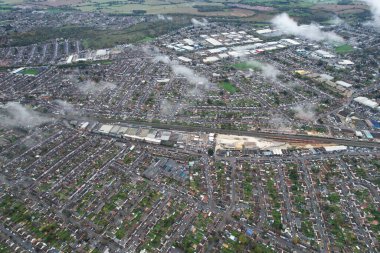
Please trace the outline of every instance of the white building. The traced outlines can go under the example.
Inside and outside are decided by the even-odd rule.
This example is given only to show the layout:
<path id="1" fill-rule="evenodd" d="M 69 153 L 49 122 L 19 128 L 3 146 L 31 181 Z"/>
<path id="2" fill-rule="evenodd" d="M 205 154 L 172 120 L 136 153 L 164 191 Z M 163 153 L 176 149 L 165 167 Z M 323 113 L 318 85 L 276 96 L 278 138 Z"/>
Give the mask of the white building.
<path id="1" fill-rule="evenodd" d="M 349 60 L 343 60 L 337 63 L 340 65 L 354 65 L 354 62 L 353 62 Z"/>
<path id="2" fill-rule="evenodd" d="M 204 63 L 212 63 L 220 60 L 218 57 L 214 56 L 209 56 L 211 57 L 207 57 L 204 59 L 203 60 Z"/>
<path id="3" fill-rule="evenodd" d="M 205 40 L 214 46 L 222 46 L 223 44 L 219 41 L 215 39 L 211 38 L 208 38 Z"/>
<path id="4" fill-rule="evenodd" d="M 323 148 L 326 150 L 324 151 L 328 152 L 343 151 L 347 150 L 347 146 L 328 146 Z"/>
<path id="5" fill-rule="evenodd" d="M 99 130 L 100 133 L 108 134 L 114 126 L 112 125 L 102 125 L 100 129 Z"/>
<path id="6" fill-rule="evenodd" d="M 335 58 L 335 55 L 332 54 L 326 51 L 322 50 L 318 50 L 314 52 L 316 53 L 315 54 L 323 58 Z"/>
<path id="7" fill-rule="evenodd" d="M 354 99 L 354 101 L 362 105 L 369 107 L 373 109 L 377 108 L 379 105 L 378 103 L 366 97 L 358 97 Z"/>
<path id="8" fill-rule="evenodd" d="M 178 59 L 184 62 L 188 62 L 186 63 L 192 62 L 192 59 L 182 56 L 179 56 Z"/>
<path id="9" fill-rule="evenodd" d="M 336 81 L 336 85 L 337 84 L 345 88 L 351 88 L 353 85 L 343 81 Z"/>

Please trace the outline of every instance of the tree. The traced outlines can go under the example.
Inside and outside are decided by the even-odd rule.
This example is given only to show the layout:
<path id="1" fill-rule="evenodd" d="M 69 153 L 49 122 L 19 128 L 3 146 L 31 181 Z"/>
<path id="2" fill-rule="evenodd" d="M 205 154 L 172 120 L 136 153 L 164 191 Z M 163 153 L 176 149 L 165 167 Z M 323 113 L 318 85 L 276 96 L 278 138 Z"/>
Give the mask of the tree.
<path id="1" fill-rule="evenodd" d="M 249 239 L 246 235 L 242 234 L 239 236 L 239 242 L 244 245 L 247 245 L 249 240 Z"/>
<path id="2" fill-rule="evenodd" d="M 294 236 L 292 239 L 293 244 L 297 244 L 301 241 L 300 240 L 298 236 Z"/>
<path id="3" fill-rule="evenodd" d="M 213 156 L 214 154 L 214 149 L 213 148 L 209 148 L 208 150 L 208 154 L 209 156 Z"/>

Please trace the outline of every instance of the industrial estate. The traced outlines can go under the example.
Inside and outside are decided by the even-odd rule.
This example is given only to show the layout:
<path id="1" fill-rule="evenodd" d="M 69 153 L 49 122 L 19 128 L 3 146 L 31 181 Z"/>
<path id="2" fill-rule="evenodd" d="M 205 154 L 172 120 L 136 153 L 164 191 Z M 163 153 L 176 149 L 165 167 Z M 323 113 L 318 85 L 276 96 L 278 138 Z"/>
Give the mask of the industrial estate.
<path id="1" fill-rule="evenodd" d="M 87 252 L 91 253 L 206 252 L 380 252 L 380 5 L 376 1 L 194 1 L 33 1 L 0 1 L 0 252 Z"/>

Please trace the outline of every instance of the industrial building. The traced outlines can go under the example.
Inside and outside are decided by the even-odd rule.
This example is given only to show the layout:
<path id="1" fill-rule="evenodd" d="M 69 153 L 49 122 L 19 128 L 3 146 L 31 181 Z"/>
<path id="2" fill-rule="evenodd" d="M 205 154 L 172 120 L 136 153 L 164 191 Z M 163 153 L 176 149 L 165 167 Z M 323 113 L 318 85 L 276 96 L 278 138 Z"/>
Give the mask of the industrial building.
<path id="1" fill-rule="evenodd" d="M 358 97 L 353 100 L 358 103 L 367 107 L 369 107 L 373 109 L 377 108 L 379 105 L 378 103 L 366 97 Z"/>

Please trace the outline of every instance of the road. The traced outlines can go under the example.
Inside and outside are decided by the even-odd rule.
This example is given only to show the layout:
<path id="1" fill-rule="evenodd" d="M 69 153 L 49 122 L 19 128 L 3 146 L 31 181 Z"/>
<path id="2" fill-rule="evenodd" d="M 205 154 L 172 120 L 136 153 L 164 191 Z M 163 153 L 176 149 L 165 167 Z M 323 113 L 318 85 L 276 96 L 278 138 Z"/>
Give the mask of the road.
<path id="1" fill-rule="evenodd" d="M 318 202 L 317 193 L 312 180 L 309 169 L 306 165 L 304 159 L 299 159 L 300 164 L 301 164 L 300 168 L 303 173 L 304 180 L 306 184 L 306 187 L 309 193 L 309 196 L 315 201 L 311 201 L 312 211 L 313 211 L 313 215 L 316 219 L 316 226 L 318 234 L 318 238 L 321 239 L 320 248 L 321 248 L 321 252 L 330 252 L 330 243 L 327 232 L 326 231 L 324 222 L 320 206 Z"/>
<path id="2" fill-rule="evenodd" d="M 29 252 L 33 252 L 34 253 L 36 252 L 31 244 L 20 237 L 19 236 L 8 229 L 1 224 L 0 225 L 0 231 L 4 234 L 6 235 L 19 245 Z"/>

